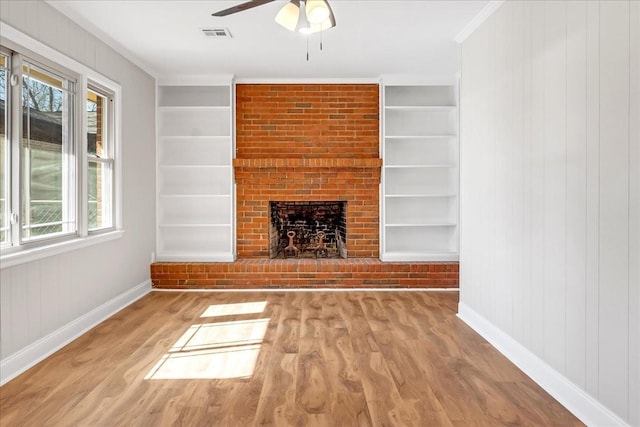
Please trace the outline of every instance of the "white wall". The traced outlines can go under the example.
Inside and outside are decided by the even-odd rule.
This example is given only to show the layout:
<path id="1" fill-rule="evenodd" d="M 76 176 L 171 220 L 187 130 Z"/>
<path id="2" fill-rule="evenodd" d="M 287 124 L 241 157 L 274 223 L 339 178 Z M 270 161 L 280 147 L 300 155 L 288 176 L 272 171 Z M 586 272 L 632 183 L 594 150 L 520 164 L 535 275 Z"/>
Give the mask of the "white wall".
<path id="1" fill-rule="evenodd" d="M 122 150 L 123 220 L 124 236 L 120 239 L 17 266 L 2 269 L 0 279 L 0 359 L 4 360 L 121 294 L 148 280 L 150 257 L 155 245 L 155 80 L 116 52 L 42 1 L 1 1 L 0 20 L 119 83 L 122 88 Z M 2 372 L 3 378 L 10 373 Z"/>
<path id="2" fill-rule="evenodd" d="M 638 347 L 640 338 L 640 171 L 640 1 L 507 1 L 462 44 L 461 115 L 461 309 L 476 313 L 583 391 L 631 425 L 640 425 L 640 360 Z"/>

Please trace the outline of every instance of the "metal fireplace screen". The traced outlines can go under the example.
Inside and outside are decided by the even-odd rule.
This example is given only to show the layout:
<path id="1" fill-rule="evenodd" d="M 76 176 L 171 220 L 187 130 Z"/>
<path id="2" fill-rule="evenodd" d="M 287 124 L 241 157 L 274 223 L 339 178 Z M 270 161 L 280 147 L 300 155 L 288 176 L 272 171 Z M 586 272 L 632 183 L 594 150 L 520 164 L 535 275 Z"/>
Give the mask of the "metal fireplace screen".
<path id="1" fill-rule="evenodd" d="M 347 258 L 346 202 L 338 201 L 284 202 L 270 201 L 269 252 L 271 258 L 285 258 L 289 257 L 308 258 Z"/>

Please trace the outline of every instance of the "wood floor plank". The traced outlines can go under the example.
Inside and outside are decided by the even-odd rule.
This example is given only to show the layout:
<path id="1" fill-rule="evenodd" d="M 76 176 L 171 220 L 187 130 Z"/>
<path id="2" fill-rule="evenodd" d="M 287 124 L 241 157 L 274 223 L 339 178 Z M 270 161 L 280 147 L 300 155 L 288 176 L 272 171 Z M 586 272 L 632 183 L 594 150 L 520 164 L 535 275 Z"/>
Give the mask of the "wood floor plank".
<path id="1" fill-rule="evenodd" d="M 279 323 L 274 344 L 274 350 L 279 352 L 288 353 L 298 353 L 301 323 L 301 304 L 303 296 L 301 293 L 287 293 L 284 300 L 284 306 L 281 315 L 281 320 Z"/>
<path id="2" fill-rule="evenodd" d="M 496 426 L 581 425 L 577 419 L 456 317 L 457 294 L 420 292 L 322 292 L 283 292 L 153 293 L 139 300 L 4 386 L 0 387 L 0 426 L 324 426 Z"/>

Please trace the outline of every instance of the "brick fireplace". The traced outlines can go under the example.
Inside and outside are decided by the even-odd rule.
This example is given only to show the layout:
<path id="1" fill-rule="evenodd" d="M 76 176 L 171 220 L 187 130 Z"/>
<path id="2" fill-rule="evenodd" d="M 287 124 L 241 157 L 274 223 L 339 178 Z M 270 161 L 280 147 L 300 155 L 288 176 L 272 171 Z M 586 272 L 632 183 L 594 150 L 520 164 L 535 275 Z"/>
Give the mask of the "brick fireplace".
<path id="1" fill-rule="evenodd" d="M 379 157 L 379 89 L 377 84 L 294 84 L 239 84 L 236 88 L 236 157 L 234 161 L 237 204 L 237 252 L 239 257 L 268 257 L 270 253 L 269 238 L 269 205 L 271 201 L 300 202 L 342 201 L 348 203 L 346 226 L 349 237 L 347 257 L 379 257 L 379 189 L 381 161 Z"/>
<path id="2" fill-rule="evenodd" d="M 236 186 L 236 203 L 237 261 L 230 263 L 154 263 L 151 267 L 151 276 L 155 288 L 178 289 L 194 288 L 379 287 L 410 288 L 449 288 L 458 286 L 458 264 L 437 262 L 380 262 L 379 257 L 379 187 L 382 162 L 379 151 L 379 86 L 375 84 L 237 84 L 236 89 L 236 155 L 233 162 Z M 272 235 L 274 231 L 271 208 L 274 202 L 292 206 L 308 204 L 330 205 L 337 202 L 344 203 L 346 258 L 308 257 L 273 259 Z M 308 235 L 318 232 L 308 225 Z M 300 241 L 312 246 L 314 242 Z"/>

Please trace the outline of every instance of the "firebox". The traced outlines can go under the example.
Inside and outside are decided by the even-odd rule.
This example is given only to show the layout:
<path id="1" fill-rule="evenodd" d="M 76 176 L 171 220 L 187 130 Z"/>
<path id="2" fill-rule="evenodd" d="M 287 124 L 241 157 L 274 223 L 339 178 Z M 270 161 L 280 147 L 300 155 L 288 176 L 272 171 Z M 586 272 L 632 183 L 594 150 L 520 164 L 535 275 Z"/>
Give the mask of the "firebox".
<path id="1" fill-rule="evenodd" d="M 269 208 L 270 223 L 269 228 L 269 252 L 270 258 L 287 258 L 291 257 L 304 258 L 347 258 L 347 237 L 346 222 L 347 207 L 345 201 L 307 201 L 293 202 L 269 201 Z"/>

